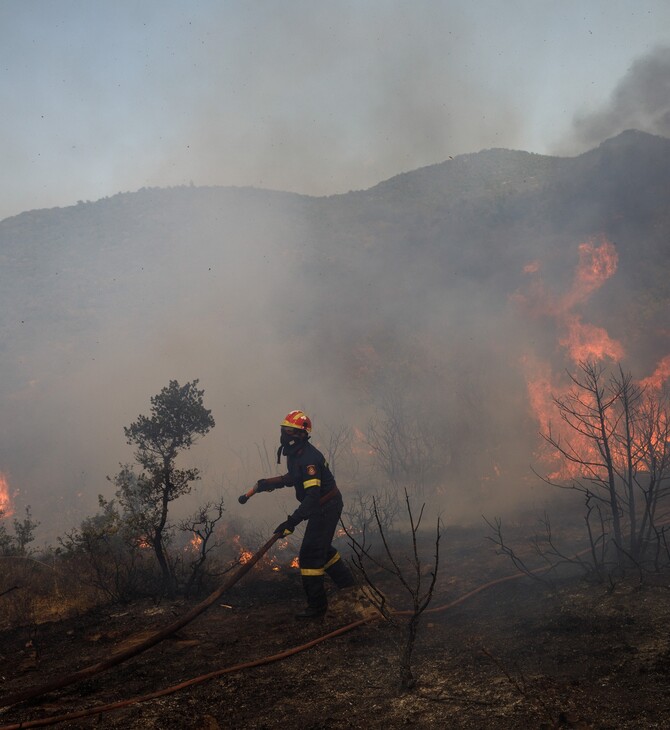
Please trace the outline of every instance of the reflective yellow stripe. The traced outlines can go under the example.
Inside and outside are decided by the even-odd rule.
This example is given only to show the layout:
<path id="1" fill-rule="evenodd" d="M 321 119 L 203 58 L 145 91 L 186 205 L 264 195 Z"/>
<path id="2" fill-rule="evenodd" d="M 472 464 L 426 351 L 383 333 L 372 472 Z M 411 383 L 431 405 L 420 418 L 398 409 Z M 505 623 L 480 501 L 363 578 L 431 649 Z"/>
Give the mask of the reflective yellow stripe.
<path id="1" fill-rule="evenodd" d="M 305 489 L 315 486 L 320 486 L 321 484 L 321 480 L 319 479 L 313 479 L 302 482 Z"/>
<path id="2" fill-rule="evenodd" d="M 336 563 L 341 557 L 339 553 L 340 552 L 336 552 L 334 556 L 328 561 L 324 567 L 324 570 L 326 570 Z"/>
<path id="3" fill-rule="evenodd" d="M 301 568 L 300 572 L 302 576 L 323 576 L 325 572 L 324 568 L 311 569 L 309 568 Z"/>

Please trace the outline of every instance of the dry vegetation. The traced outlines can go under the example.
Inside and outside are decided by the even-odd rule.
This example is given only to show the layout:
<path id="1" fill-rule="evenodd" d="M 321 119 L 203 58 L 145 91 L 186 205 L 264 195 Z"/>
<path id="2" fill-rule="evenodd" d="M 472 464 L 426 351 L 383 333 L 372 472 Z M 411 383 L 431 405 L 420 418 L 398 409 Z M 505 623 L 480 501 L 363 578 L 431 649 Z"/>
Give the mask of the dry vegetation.
<path id="1" fill-rule="evenodd" d="M 545 727 L 662 728 L 670 708 L 666 682 L 670 666 L 668 573 L 594 583 L 573 572 L 554 572 L 542 581 L 523 576 L 497 583 L 453 606 L 454 600 L 498 577 L 516 572 L 481 529 L 444 529 L 441 570 L 431 608 L 422 616 L 414 658 L 416 685 L 411 691 L 399 691 L 397 667 L 402 643 L 396 629 L 382 621 L 372 621 L 283 660 L 214 677 L 162 697 L 67 722 L 67 728 L 271 728 L 286 725 L 302 728 L 398 727 L 509 728 Z M 215 606 L 172 638 L 117 667 L 79 683 L 6 710 L 1 717 L 2 726 L 60 715 L 142 696 L 221 669 L 297 647 L 360 618 L 356 605 L 335 597 L 324 621 L 296 622 L 292 613 L 303 604 L 298 572 L 286 567 L 273 572 L 274 563 L 267 559 L 231 589 Z M 10 561 L 18 588 L 1 596 L 0 672 L 5 696 L 95 663 L 173 621 L 193 605 L 183 599 L 159 602 L 143 599 L 126 604 L 90 604 L 91 595 L 77 593 L 72 579 L 45 566 L 26 568 L 30 561 Z M 533 525 L 525 521 L 506 534 L 516 553 L 530 563 L 534 556 Z M 380 571 L 377 577 L 393 607 L 404 608 L 402 588 Z M 429 566 L 434 535 L 426 535 L 420 546 Z M 567 542 L 578 540 L 573 520 L 571 529 L 555 527 Z"/>
<path id="2" fill-rule="evenodd" d="M 547 442 L 580 470 L 567 481 L 545 480 L 566 498 L 553 507 L 552 519 L 521 518 L 511 525 L 493 517 L 470 529 L 422 524 L 424 509 L 408 496 L 406 484 L 416 462 L 426 458 L 395 425 L 403 421 L 392 408 L 368 441 L 390 485 L 382 499 L 359 494 L 343 515 L 349 526 L 339 545 L 371 588 L 382 612 L 352 595 L 334 595 L 325 619 L 302 623 L 292 617 L 303 601 L 299 572 L 290 565 L 298 545 L 282 541 L 204 613 L 141 654 L 18 702 L 17 696 L 125 652 L 195 608 L 198 599 L 212 591 L 266 539 L 239 535 L 224 517 L 223 503 L 206 505 L 179 527 L 167 520 L 167 504 L 185 490 L 198 473 L 175 469 L 175 434 L 165 440 L 152 419 L 138 418 L 137 460 L 146 472 L 134 475 L 127 467 L 116 480 L 118 504 L 101 499 L 101 511 L 60 540 L 59 548 L 41 556 L 30 552 L 34 522 L 14 520 L 14 536 L 3 527 L 3 570 L 0 579 L 0 669 L 5 700 L 1 729 L 47 725 L 58 719 L 69 727 L 186 728 L 391 728 L 407 726 L 465 728 L 663 728 L 668 711 L 670 553 L 667 516 L 670 420 L 665 395 L 640 389 L 621 369 L 611 377 L 594 365 L 584 364 L 570 394 L 556 400 L 569 436 L 546 435 Z M 196 417 L 179 424 L 180 447 L 188 448 L 190 435 L 210 427 L 196 380 L 183 388 L 173 381 L 152 400 L 153 419 L 173 423 L 159 409 L 175 401 Z M 329 456 L 338 459 L 347 436 L 340 431 Z M 387 498 L 405 484 L 405 507 Z"/>

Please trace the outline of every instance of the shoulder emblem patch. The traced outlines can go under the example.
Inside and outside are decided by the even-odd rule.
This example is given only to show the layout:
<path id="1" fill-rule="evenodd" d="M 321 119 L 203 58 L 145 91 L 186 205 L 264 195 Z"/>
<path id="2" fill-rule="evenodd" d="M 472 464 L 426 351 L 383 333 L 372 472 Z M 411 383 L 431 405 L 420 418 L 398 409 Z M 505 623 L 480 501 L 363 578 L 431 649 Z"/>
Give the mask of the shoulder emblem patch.
<path id="1" fill-rule="evenodd" d="M 317 470 L 315 465 L 310 465 L 306 467 L 306 471 L 308 475 L 313 476 L 317 473 Z"/>

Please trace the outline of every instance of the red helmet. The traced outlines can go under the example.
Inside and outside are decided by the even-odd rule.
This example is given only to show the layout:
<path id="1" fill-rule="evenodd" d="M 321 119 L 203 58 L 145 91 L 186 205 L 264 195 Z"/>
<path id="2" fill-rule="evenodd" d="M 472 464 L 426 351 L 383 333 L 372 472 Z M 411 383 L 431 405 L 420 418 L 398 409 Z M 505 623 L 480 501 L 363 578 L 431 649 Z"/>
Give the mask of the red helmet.
<path id="1" fill-rule="evenodd" d="M 311 433 L 312 425 L 310 418 L 303 412 L 299 410 L 292 410 L 285 418 L 280 425 L 282 427 L 286 427 L 304 430 L 308 433 Z"/>

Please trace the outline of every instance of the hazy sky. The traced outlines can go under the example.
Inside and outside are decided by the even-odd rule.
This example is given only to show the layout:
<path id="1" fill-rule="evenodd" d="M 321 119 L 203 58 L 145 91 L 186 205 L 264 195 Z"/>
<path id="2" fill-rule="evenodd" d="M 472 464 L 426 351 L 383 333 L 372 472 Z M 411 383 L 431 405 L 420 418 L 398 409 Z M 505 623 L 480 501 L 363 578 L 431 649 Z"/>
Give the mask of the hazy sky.
<path id="1" fill-rule="evenodd" d="M 411 0 L 274 0 L 0 0 L 0 219 L 30 209 L 69 205 L 147 186 L 196 185 L 252 185 L 319 195 L 369 187 L 398 173 L 492 146 L 573 155 L 629 125 L 662 134 L 670 125 L 668 81 L 642 99 L 630 90 L 632 76 L 670 67 L 670 2 L 664 0 L 478 0 L 474 2 Z"/>

